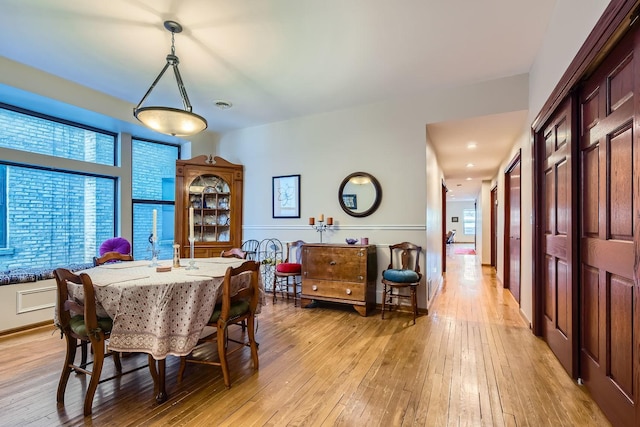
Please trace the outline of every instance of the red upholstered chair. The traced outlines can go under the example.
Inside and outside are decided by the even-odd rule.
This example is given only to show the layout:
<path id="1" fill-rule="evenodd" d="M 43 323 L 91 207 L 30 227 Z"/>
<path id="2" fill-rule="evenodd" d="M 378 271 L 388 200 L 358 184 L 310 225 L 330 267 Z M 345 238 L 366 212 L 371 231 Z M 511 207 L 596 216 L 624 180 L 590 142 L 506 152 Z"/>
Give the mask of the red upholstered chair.
<path id="1" fill-rule="evenodd" d="M 295 306 L 298 293 L 298 286 L 301 286 L 301 267 L 302 247 L 305 242 L 301 240 L 287 243 L 286 258 L 282 263 L 276 264 L 273 281 L 273 302 L 276 303 L 276 295 L 278 291 L 286 293 L 287 300 L 292 293 Z M 292 292 L 288 291 L 291 286 Z"/>
<path id="2" fill-rule="evenodd" d="M 418 313 L 417 296 L 416 291 L 422 276 L 420 272 L 419 258 L 422 248 L 414 244 L 408 242 L 404 242 L 390 246 L 390 262 L 386 270 L 383 271 L 383 275 L 382 320 L 384 317 L 387 302 L 391 302 L 394 297 L 398 303 L 400 299 L 409 299 L 411 302 L 414 325 Z M 402 288 L 409 289 L 409 295 L 400 292 Z"/>

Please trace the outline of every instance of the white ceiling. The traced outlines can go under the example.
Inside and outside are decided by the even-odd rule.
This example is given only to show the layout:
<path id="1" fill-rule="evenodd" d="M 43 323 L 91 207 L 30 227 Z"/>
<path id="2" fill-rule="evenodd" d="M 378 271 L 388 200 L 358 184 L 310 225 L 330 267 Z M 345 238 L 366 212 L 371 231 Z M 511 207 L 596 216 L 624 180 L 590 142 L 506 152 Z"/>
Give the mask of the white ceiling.
<path id="1" fill-rule="evenodd" d="M 180 69 L 194 112 L 207 118 L 211 131 L 221 132 L 425 92 L 433 88 L 451 87 L 528 72 L 538 51 L 556 0 L 233 0 L 0 0 L 0 22 L 3 28 L 0 55 L 105 93 L 136 105 L 164 65 L 170 46 L 171 34 L 162 27 L 165 20 L 176 20 L 185 28 L 175 39 L 176 54 L 180 59 Z M 489 118 L 491 127 L 477 120 L 431 125 L 429 130 L 446 177 L 458 179 L 461 174 L 455 167 L 460 151 L 452 147 L 473 138 L 480 143 L 475 155 L 488 158 L 475 172 L 493 167 L 494 174 L 518 122 L 522 129 L 523 111 Z M 172 74 L 167 73 L 145 104 L 181 107 Z M 213 106 L 216 100 L 230 101 L 234 107 L 224 111 Z M 489 134 L 474 136 L 473 130 Z"/>

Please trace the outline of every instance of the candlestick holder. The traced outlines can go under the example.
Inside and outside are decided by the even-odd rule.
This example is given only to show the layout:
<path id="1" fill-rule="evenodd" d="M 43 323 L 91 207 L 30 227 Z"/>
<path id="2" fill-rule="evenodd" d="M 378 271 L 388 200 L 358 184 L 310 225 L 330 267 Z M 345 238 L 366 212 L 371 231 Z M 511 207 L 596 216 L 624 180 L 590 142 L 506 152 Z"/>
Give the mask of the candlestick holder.
<path id="1" fill-rule="evenodd" d="M 156 267 L 159 265 L 158 262 L 159 249 L 157 245 L 156 237 L 152 235 L 150 239 L 152 256 L 151 259 L 151 264 L 149 264 L 149 267 Z"/>
<path id="2" fill-rule="evenodd" d="M 186 268 L 186 270 L 195 270 L 200 268 L 195 265 L 194 248 L 195 238 L 193 237 L 188 238 L 190 245 L 190 257 L 189 264 Z"/>
<path id="3" fill-rule="evenodd" d="M 314 224 L 310 224 L 310 226 L 318 232 L 320 233 L 320 243 L 324 242 L 323 241 L 322 236 L 324 232 L 328 231 L 328 228 L 332 226 L 333 224 L 326 223 L 322 220 L 318 221 Z"/>

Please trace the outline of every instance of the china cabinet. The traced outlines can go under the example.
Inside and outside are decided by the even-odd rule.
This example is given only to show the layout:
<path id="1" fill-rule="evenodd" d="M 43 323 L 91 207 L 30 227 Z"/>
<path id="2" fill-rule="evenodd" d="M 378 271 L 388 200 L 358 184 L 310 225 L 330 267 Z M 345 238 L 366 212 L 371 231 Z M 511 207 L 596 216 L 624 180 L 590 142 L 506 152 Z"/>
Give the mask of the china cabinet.
<path id="1" fill-rule="evenodd" d="M 176 167 L 175 242 L 180 245 L 180 257 L 185 258 L 191 257 L 189 237 L 192 233 L 194 240 L 194 254 L 196 258 L 219 256 L 221 251 L 242 245 L 242 204 L 243 182 L 243 166 L 231 163 L 220 157 L 202 155 L 188 160 L 176 160 Z M 194 209 L 190 216 L 190 208 Z"/>

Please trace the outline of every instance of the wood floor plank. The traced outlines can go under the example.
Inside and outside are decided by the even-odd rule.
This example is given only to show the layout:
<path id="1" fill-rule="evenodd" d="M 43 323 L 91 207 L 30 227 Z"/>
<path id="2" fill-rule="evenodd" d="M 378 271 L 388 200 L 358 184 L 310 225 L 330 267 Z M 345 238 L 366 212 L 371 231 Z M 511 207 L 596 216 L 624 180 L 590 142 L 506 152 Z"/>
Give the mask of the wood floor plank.
<path id="1" fill-rule="evenodd" d="M 584 389 L 569 378 L 544 342 L 532 334 L 509 291 L 502 288 L 491 268 L 480 266 L 475 256 L 447 254 L 447 275 L 428 316 L 420 316 L 413 326 L 410 314 L 394 311 L 382 321 L 379 312 L 363 318 L 350 307 L 324 304 L 306 310 L 280 299 L 275 305 L 269 300 L 260 313 L 258 331 L 260 370 L 254 371 L 248 348 L 230 355 L 231 389 L 225 389 L 219 367 L 189 364 L 182 383 L 177 381 L 178 357 L 167 358 L 167 402 L 158 405 L 153 398 L 153 383 L 147 369 L 98 385 L 91 418 L 82 416 L 82 402 L 87 379 L 72 373 L 63 405 L 56 405 L 55 394 L 65 352 L 64 342 L 51 325 L 0 337 L 0 426 L 94 425 L 141 426 L 404 426 L 605 426 L 610 425 Z M 124 368 L 146 365 L 146 355 L 131 355 L 122 359 Z M 197 357 L 216 357 L 215 346 L 197 349 Z M 103 374 L 114 373 L 113 362 L 107 359 Z M 243 335 L 239 327 L 230 333 Z"/>

